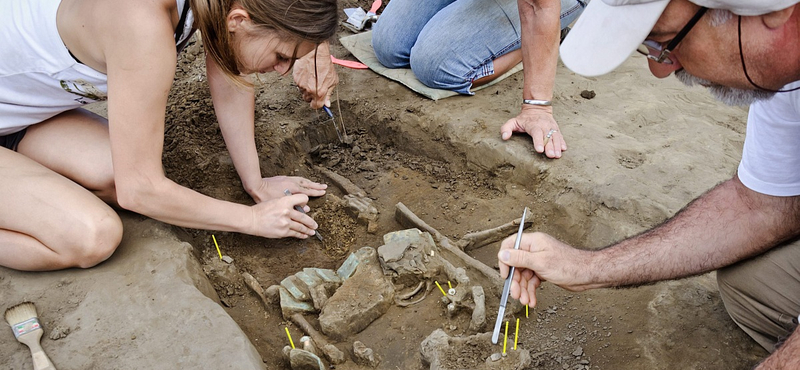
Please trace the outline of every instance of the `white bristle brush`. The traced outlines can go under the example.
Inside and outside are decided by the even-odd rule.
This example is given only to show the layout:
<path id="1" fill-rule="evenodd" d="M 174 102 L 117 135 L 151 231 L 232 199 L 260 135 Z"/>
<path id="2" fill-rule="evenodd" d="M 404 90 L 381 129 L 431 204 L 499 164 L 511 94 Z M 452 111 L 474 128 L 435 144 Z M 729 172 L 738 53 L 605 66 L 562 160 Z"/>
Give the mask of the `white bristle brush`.
<path id="1" fill-rule="evenodd" d="M 28 346 L 32 355 L 34 370 L 56 370 L 56 369 L 40 345 L 40 341 L 43 334 L 43 330 L 38 320 L 36 309 L 34 304 L 30 302 L 25 302 L 9 308 L 5 311 L 5 319 L 11 327 L 17 340 L 22 343 Z"/>

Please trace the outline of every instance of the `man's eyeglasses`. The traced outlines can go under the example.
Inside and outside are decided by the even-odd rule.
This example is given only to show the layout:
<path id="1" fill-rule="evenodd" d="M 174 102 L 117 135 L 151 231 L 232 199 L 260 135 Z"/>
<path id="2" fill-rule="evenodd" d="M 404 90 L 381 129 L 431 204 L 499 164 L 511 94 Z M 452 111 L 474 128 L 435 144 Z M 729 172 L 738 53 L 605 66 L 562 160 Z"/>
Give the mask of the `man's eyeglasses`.
<path id="1" fill-rule="evenodd" d="M 637 52 L 658 63 L 669 64 L 673 63 L 669 56 L 672 52 L 682 40 L 696 24 L 709 8 L 702 7 L 677 34 L 675 38 L 667 42 L 662 43 L 651 40 L 646 40 L 637 48 Z"/>

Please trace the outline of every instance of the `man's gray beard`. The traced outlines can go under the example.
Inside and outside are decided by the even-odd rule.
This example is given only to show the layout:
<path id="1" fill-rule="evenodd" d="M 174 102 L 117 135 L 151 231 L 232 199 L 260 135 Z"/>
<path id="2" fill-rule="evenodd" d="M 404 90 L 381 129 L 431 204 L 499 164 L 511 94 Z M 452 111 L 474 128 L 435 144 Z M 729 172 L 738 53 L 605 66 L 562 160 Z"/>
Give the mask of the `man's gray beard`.
<path id="1" fill-rule="evenodd" d="M 699 85 L 707 88 L 712 95 L 718 100 L 728 105 L 737 106 L 747 106 L 758 100 L 766 100 L 772 98 L 775 93 L 761 90 L 748 90 L 733 88 L 717 84 L 690 74 L 683 69 L 675 72 L 676 78 L 687 86 Z"/>

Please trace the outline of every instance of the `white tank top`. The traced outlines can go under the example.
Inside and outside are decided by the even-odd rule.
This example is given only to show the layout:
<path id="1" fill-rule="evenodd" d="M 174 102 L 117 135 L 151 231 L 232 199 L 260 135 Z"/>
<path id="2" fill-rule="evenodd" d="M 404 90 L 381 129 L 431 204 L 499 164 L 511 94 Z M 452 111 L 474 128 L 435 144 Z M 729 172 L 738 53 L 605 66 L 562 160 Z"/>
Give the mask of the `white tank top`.
<path id="1" fill-rule="evenodd" d="M 19 131 L 28 126 L 41 122 L 62 112 L 107 99 L 107 76 L 78 62 L 72 57 L 60 38 L 56 24 L 56 15 L 60 0 L 1 0 L 0 5 L 0 41 L 0 89 L 0 135 L 5 135 Z M 193 14 L 188 9 L 181 37 L 175 42 L 183 47 L 192 33 Z M 187 0 L 177 0 L 180 15 Z"/>

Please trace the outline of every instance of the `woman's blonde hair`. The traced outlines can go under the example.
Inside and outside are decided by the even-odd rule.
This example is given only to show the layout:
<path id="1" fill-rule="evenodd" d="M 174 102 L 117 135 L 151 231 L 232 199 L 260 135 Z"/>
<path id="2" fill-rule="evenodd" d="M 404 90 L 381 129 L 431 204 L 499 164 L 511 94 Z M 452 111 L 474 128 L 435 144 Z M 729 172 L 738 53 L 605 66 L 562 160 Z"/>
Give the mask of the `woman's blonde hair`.
<path id="1" fill-rule="evenodd" d="M 231 77 L 238 78 L 240 74 L 226 19 L 230 10 L 237 4 L 246 11 L 255 27 L 266 32 L 277 32 L 280 37 L 319 44 L 331 38 L 336 32 L 338 25 L 337 13 L 338 9 L 337 0 L 190 0 L 196 28 L 201 32 L 204 46 L 209 54 L 225 73 Z"/>

